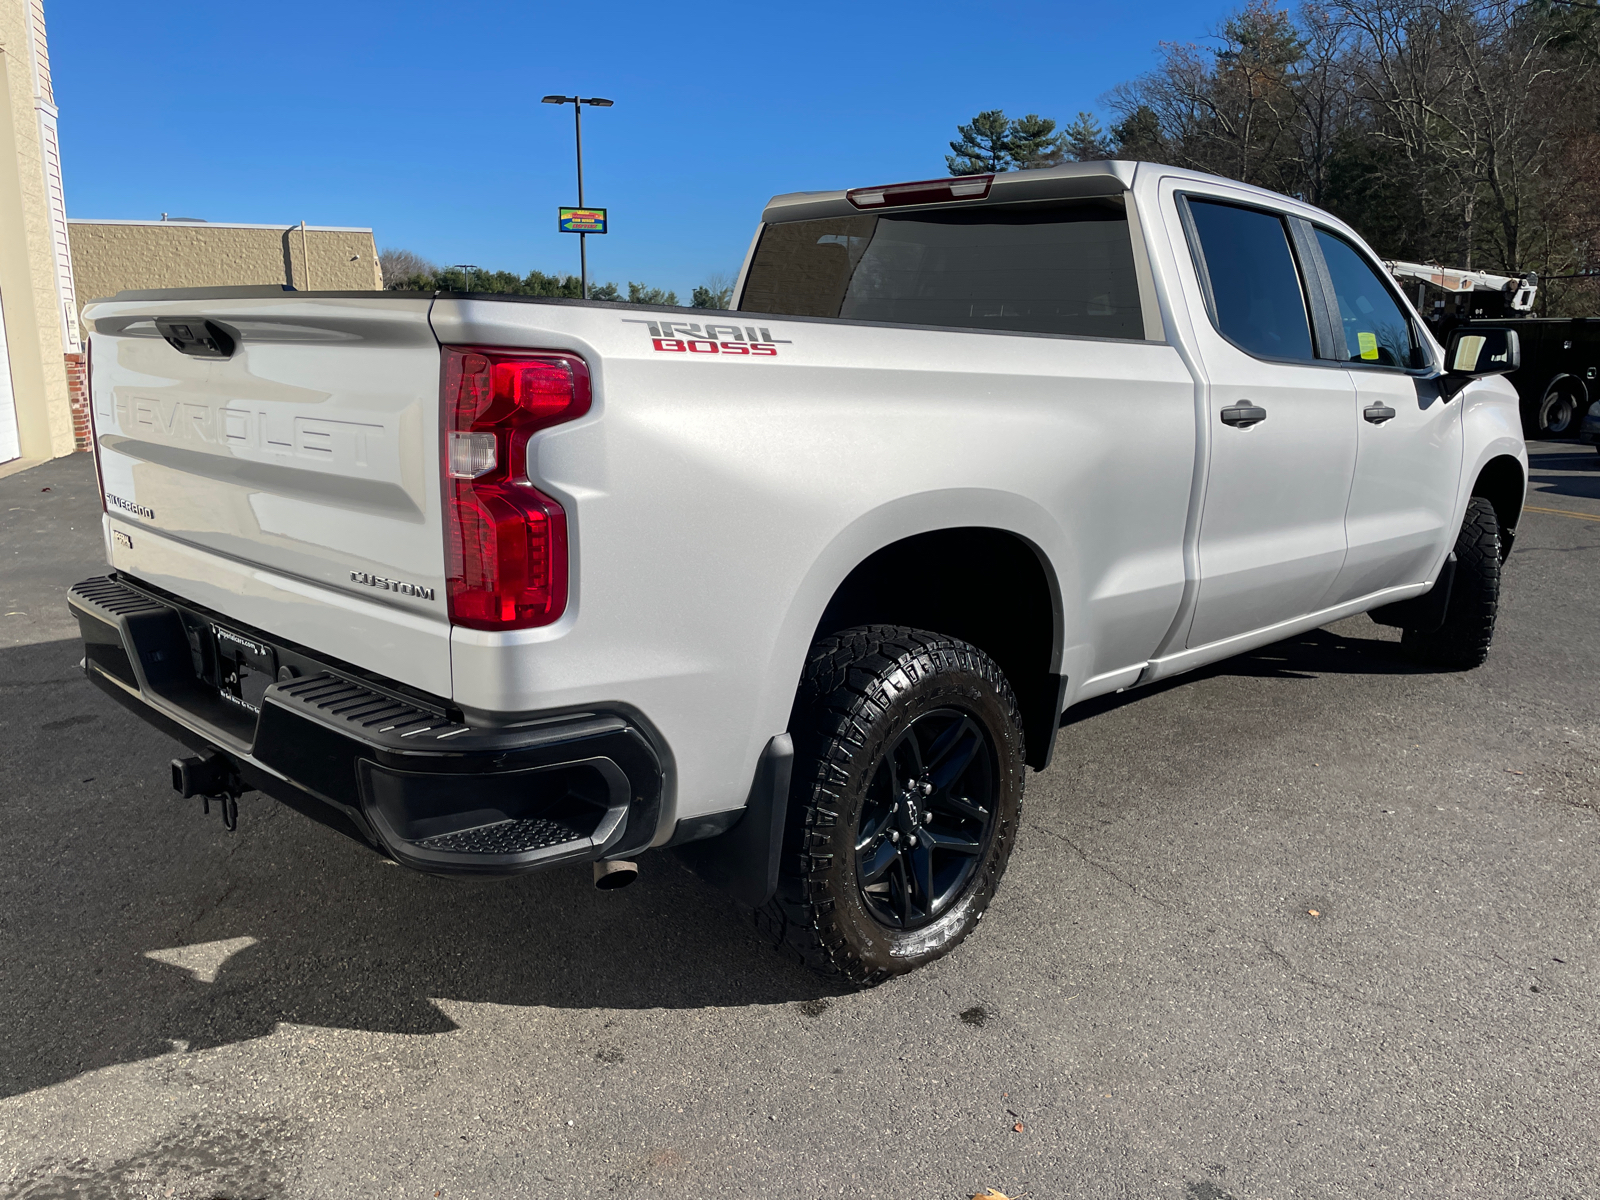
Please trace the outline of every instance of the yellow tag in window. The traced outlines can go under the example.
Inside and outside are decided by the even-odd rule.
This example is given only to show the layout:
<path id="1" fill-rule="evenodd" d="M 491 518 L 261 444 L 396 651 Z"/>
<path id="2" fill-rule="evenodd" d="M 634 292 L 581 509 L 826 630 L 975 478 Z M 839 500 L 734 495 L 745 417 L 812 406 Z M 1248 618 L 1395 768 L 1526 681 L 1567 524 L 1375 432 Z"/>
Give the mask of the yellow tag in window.
<path id="1" fill-rule="evenodd" d="M 1378 343 L 1374 334 L 1369 332 L 1358 332 L 1357 336 L 1361 359 L 1376 361 L 1379 357 Z"/>

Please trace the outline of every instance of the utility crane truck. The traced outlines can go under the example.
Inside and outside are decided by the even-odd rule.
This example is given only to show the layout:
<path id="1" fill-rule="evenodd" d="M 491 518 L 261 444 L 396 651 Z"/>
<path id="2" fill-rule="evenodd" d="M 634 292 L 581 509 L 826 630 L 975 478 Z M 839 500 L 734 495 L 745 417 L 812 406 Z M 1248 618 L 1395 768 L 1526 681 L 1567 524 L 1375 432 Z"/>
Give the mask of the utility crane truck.
<path id="1" fill-rule="evenodd" d="M 1416 284 L 1415 303 L 1441 340 L 1452 330 L 1479 320 L 1500 324 L 1514 319 L 1521 347 L 1521 368 L 1508 378 L 1517 389 L 1525 435 L 1531 438 L 1569 438 L 1577 436 L 1592 405 L 1596 409 L 1594 421 L 1600 422 L 1600 318 L 1536 318 L 1531 315 L 1540 282 L 1536 272 L 1511 275 L 1403 261 L 1385 261 L 1385 266 L 1402 285 Z"/>

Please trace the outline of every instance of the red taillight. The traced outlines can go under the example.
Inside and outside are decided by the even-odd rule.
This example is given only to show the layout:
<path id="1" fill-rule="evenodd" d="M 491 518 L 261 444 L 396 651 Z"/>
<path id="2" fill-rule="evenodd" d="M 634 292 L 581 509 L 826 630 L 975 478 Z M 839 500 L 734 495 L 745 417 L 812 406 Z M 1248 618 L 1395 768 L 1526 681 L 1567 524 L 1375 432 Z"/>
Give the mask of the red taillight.
<path id="1" fill-rule="evenodd" d="M 450 619 L 456 624 L 493 631 L 549 625 L 563 615 L 569 595 L 566 514 L 558 502 L 536 489 L 527 477 L 527 443 L 536 431 L 582 416 L 590 407 L 589 375 L 583 360 L 568 354 L 450 347 L 444 348 L 442 393 L 446 519 L 447 587 Z"/>

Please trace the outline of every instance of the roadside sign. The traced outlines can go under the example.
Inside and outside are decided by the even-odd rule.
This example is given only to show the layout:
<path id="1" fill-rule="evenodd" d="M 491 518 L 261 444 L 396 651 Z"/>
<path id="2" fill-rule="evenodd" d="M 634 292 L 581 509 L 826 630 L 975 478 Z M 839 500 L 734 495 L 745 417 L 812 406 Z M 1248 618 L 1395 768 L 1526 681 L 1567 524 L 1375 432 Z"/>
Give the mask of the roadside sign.
<path id="1" fill-rule="evenodd" d="M 587 208 L 559 207 L 559 231 L 571 233 L 600 234 L 606 233 L 606 218 L 607 210 L 603 208 Z"/>

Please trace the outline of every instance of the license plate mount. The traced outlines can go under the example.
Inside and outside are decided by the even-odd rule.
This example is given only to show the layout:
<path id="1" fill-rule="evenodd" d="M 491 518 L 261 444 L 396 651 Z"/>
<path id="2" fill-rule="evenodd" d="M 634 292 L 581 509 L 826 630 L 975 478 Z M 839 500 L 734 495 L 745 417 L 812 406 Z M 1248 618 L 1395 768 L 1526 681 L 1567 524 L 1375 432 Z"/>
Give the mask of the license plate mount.
<path id="1" fill-rule="evenodd" d="M 254 712 L 258 712 L 266 689 L 276 680 L 278 666 L 276 652 L 271 646 L 218 624 L 212 624 L 212 634 L 216 652 L 218 690 L 225 698 Z"/>

